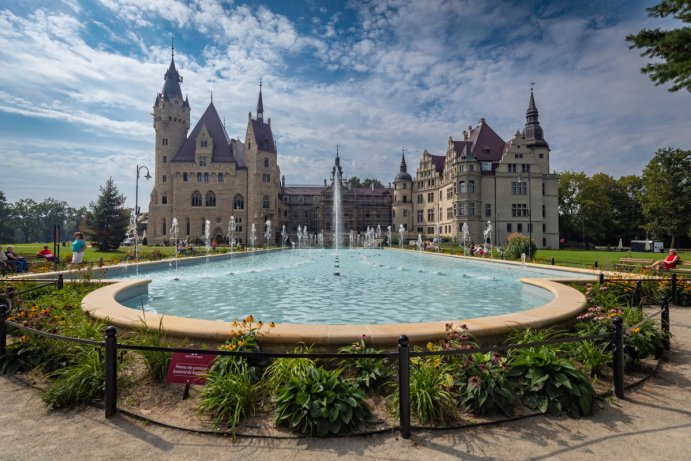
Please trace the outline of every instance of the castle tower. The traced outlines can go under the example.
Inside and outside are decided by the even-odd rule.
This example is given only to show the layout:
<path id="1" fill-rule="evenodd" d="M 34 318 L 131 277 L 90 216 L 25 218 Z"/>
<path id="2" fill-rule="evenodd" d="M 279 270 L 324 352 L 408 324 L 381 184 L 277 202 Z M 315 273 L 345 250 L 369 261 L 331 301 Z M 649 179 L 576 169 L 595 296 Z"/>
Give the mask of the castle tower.
<path id="1" fill-rule="evenodd" d="M 171 63 L 163 78 L 165 82 L 161 92 L 157 94 L 153 108 L 153 126 L 155 130 L 155 149 L 154 186 L 150 197 L 148 235 L 155 240 L 165 239 L 172 220 L 172 205 L 174 197 L 173 180 L 171 172 L 171 161 L 186 139 L 187 133 L 190 127 L 190 107 L 188 99 L 183 97 L 180 84 L 183 80 L 176 68 L 174 60 L 174 47 L 171 47 Z"/>
<path id="2" fill-rule="evenodd" d="M 413 202 L 412 198 L 413 180 L 411 176 L 407 171 L 407 165 L 405 159 L 405 154 L 403 149 L 399 171 L 398 175 L 394 178 L 394 200 L 392 208 L 392 231 L 396 236 L 401 225 L 409 232 L 413 230 Z"/>
<path id="3" fill-rule="evenodd" d="M 279 216 L 279 193 L 281 189 L 280 172 L 277 162 L 277 154 L 276 145 L 273 137 L 270 118 L 265 123 L 261 80 L 260 82 L 256 118 L 252 118 L 251 111 L 248 115 L 248 122 L 245 141 L 245 162 L 248 172 L 248 199 L 247 214 L 248 220 L 247 229 L 254 223 L 258 233 L 263 233 L 264 225 L 267 219 L 272 221 L 272 228 L 276 230 Z"/>

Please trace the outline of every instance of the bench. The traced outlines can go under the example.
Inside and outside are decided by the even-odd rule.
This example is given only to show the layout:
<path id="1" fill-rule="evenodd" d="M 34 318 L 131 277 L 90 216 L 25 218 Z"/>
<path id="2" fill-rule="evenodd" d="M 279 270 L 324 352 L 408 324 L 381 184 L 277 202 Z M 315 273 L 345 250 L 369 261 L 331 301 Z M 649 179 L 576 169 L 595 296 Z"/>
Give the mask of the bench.
<path id="1" fill-rule="evenodd" d="M 619 262 L 613 265 L 615 270 L 626 271 L 631 271 L 653 264 L 653 259 L 641 258 L 620 258 Z"/>

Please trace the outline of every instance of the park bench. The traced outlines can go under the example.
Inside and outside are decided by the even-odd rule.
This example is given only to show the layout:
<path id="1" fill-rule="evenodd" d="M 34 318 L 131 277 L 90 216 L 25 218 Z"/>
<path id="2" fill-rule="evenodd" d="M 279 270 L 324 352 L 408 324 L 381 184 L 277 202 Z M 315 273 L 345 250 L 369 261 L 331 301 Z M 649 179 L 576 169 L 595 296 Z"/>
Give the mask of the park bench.
<path id="1" fill-rule="evenodd" d="M 620 258 L 619 262 L 614 264 L 614 269 L 621 271 L 631 271 L 642 268 L 644 266 L 648 266 L 653 264 L 653 259 L 641 258 Z"/>

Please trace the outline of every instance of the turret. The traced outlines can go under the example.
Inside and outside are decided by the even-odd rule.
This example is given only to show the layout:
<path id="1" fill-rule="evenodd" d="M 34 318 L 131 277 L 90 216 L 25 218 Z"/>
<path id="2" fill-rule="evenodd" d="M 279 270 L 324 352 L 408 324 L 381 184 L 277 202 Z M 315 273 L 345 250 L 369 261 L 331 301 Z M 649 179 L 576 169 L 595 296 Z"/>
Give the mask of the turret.
<path id="1" fill-rule="evenodd" d="M 526 112 L 526 123 L 523 132 L 523 136 L 527 147 L 549 147 L 543 136 L 543 132 L 539 122 L 538 111 L 535 104 L 532 87 L 529 102 L 529 106 Z"/>

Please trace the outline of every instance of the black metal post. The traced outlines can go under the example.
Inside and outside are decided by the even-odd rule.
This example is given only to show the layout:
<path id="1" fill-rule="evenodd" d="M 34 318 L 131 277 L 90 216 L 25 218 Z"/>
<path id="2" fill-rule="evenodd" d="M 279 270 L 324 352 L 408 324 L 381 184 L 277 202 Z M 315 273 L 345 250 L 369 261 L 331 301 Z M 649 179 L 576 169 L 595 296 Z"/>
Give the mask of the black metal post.
<path id="1" fill-rule="evenodd" d="M 113 416 L 117 411 L 117 329 L 113 326 L 108 326 L 106 330 L 105 339 L 105 414 L 106 418 Z"/>
<path id="2" fill-rule="evenodd" d="M 57 279 L 56 282 L 56 289 L 61 290 L 59 289 L 63 289 L 64 285 L 64 278 L 63 274 L 59 274 Z"/>
<path id="3" fill-rule="evenodd" d="M 662 339 L 664 350 L 669 351 L 670 349 L 670 339 L 671 333 L 670 328 L 669 305 L 669 301 L 667 297 L 663 295 L 662 299 L 661 322 L 661 328 L 663 337 Z"/>
<path id="4" fill-rule="evenodd" d="M 597 259 L 594 263 L 594 268 L 597 269 L 598 267 L 598 263 Z"/>
<path id="5" fill-rule="evenodd" d="M 0 304 L 0 356 L 4 355 L 6 350 L 7 336 L 6 320 L 8 313 L 8 307 L 4 304 Z"/>
<path id="6" fill-rule="evenodd" d="M 671 277 L 671 298 L 672 302 L 676 305 L 678 305 L 677 292 L 677 274 L 672 272 Z"/>
<path id="7" fill-rule="evenodd" d="M 405 439 L 409 439 L 411 435 L 410 412 L 410 399 L 409 376 L 409 338 L 405 335 L 401 335 L 398 342 L 399 360 L 399 396 L 400 432 L 401 436 Z"/>
<path id="8" fill-rule="evenodd" d="M 600 273 L 599 276 L 599 281 L 600 285 L 604 284 L 605 280 L 605 277 L 603 273 Z"/>
<path id="9" fill-rule="evenodd" d="M 551 265 L 555 266 L 553 265 L 555 265 L 555 259 L 553 256 L 551 259 Z"/>
<path id="10" fill-rule="evenodd" d="M 641 280 L 637 280 L 635 290 L 633 296 L 633 305 L 636 306 L 640 305 L 642 297 L 642 282 Z"/>
<path id="11" fill-rule="evenodd" d="M 615 394 L 618 398 L 623 399 L 624 397 L 624 338 L 623 321 L 621 317 L 613 318 L 614 330 L 612 337 L 613 363 L 613 378 Z"/>

